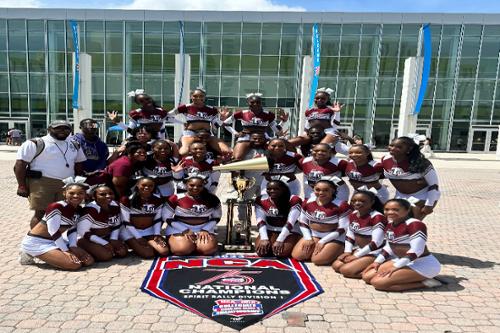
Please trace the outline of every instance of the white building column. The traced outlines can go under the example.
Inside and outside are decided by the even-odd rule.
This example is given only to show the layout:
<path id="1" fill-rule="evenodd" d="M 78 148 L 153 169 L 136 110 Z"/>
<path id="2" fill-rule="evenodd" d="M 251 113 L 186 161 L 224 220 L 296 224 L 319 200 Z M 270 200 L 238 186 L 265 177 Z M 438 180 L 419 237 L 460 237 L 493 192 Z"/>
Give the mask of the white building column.
<path id="1" fill-rule="evenodd" d="M 79 81 L 78 104 L 78 109 L 73 109 L 73 115 L 74 129 L 75 133 L 80 132 L 79 125 L 80 121 L 86 118 L 92 118 L 92 72 L 91 74 L 92 66 L 92 58 L 89 54 L 85 53 L 79 53 Z M 75 62 L 75 54 L 73 51 L 73 65 Z M 74 65 L 73 67 L 73 79 L 75 76 Z"/>
<path id="2" fill-rule="evenodd" d="M 423 57 L 410 57 L 405 60 L 403 82 L 399 117 L 397 137 L 405 136 L 416 132 L 416 127 L 418 115 L 413 114 L 416 104 L 418 96 L 418 90 L 420 86 L 421 78 L 421 70 L 423 62 Z"/>
<path id="3" fill-rule="evenodd" d="M 299 125 L 297 131 L 298 136 L 302 134 L 306 121 L 305 116 L 305 112 L 309 106 L 309 99 L 312 98 L 310 95 L 313 73 L 313 61 L 312 56 L 304 56 L 303 59 L 301 78 L 300 97 L 300 106 L 298 111 L 299 113 Z"/>
<path id="4" fill-rule="evenodd" d="M 174 85 L 175 89 L 174 95 L 175 103 L 175 107 L 181 104 L 185 104 L 189 103 L 190 93 L 190 54 L 175 54 L 175 80 Z M 178 141 L 182 135 L 183 128 L 183 124 L 174 124 L 174 142 Z"/>

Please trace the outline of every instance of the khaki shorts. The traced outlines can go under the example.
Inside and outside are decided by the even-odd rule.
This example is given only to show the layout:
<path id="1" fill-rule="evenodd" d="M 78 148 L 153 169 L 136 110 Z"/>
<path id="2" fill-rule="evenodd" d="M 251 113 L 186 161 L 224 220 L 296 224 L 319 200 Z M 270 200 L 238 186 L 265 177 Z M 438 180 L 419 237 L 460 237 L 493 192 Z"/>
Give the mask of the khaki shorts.
<path id="1" fill-rule="evenodd" d="M 57 179 L 50 178 L 44 177 L 39 178 L 41 179 L 28 179 L 28 183 L 29 195 L 28 199 L 30 206 L 30 210 L 45 210 L 50 203 L 58 201 L 63 200 L 62 188 L 64 184 L 61 180 Z"/>

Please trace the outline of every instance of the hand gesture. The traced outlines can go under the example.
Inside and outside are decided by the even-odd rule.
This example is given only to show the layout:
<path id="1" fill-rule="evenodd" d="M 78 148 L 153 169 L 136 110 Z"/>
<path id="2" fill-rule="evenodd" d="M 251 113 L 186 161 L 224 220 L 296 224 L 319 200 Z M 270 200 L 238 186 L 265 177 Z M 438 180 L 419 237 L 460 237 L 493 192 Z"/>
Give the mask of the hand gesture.
<path id="1" fill-rule="evenodd" d="M 348 255 L 348 256 L 344 258 L 343 262 L 345 263 L 349 263 L 357 259 L 357 257 L 353 255 Z"/>
<path id="2" fill-rule="evenodd" d="M 112 122 L 116 124 L 117 123 L 119 123 L 119 119 L 118 112 L 119 111 L 113 110 L 109 112 L 107 112 L 108 117 L 110 120 Z"/>
<path id="3" fill-rule="evenodd" d="M 335 112 L 340 112 L 341 110 L 344 106 L 344 104 L 340 104 L 339 102 L 335 101 L 332 106 L 332 110 Z"/>
<path id="4" fill-rule="evenodd" d="M 388 270 L 380 271 L 378 272 L 378 276 L 385 277 L 383 276 L 391 277 L 394 272 L 400 269 L 393 266 L 392 267 L 392 268 Z"/>
<path id="5" fill-rule="evenodd" d="M 317 255 L 321 252 L 325 245 L 324 243 L 318 242 L 315 245 L 313 255 Z"/>
<path id="6" fill-rule="evenodd" d="M 378 270 L 381 264 L 376 262 L 373 262 L 373 263 L 366 267 L 362 272 L 362 274 L 364 274 L 372 269 L 376 271 L 374 272 L 378 272 Z"/>
<path id="7" fill-rule="evenodd" d="M 196 234 L 195 234 L 190 230 L 186 230 L 185 232 L 184 230 L 184 235 L 186 239 L 194 243 L 196 242 L 197 238 Z"/>
<path id="8" fill-rule="evenodd" d="M 268 240 L 263 240 L 261 239 L 259 243 L 256 247 L 255 249 L 256 253 L 260 256 L 264 256 L 269 252 L 271 245 L 270 241 Z"/>
<path id="9" fill-rule="evenodd" d="M 115 255 L 115 251 L 111 243 L 108 243 L 102 246 L 112 253 L 113 257 Z"/>
<path id="10" fill-rule="evenodd" d="M 338 260 L 345 263 L 344 260 L 346 258 L 350 255 L 351 255 L 351 253 L 345 252 L 346 253 L 342 253 L 337 259 Z"/>
<path id="11" fill-rule="evenodd" d="M 202 231 L 198 232 L 197 237 L 198 242 L 202 243 L 203 244 L 208 244 L 210 240 L 210 234 L 209 232 L 205 230 L 200 230 Z"/>
<path id="12" fill-rule="evenodd" d="M 113 248 L 115 254 L 123 251 L 126 250 L 126 247 L 121 241 L 117 240 L 111 240 L 109 241 Z"/>
<path id="13" fill-rule="evenodd" d="M 279 256 L 283 254 L 284 248 L 284 243 L 280 241 L 275 241 L 272 247 L 272 251 L 274 255 Z"/>
<path id="14" fill-rule="evenodd" d="M 171 167 L 171 170 L 174 172 L 179 172 L 183 170 L 185 165 L 185 161 L 183 160 L 178 164 L 176 165 Z"/>
<path id="15" fill-rule="evenodd" d="M 72 262 L 76 264 L 80 264 L 82 263 L 81 261 L 76 255 L 69 251 L 63 251 L 63 255 L 64 253 Z"/>
<path id="16" fill-rule="evenodd" d="M 167 245 L 164 238 L 163 237 L 159 235 L 155 235 L 153 239 L 155 243 L 161 247 L 165 248 L 166 246 L 167 248 Z"/>
<path id="17" fill-rule="evenodd" d="M 281 122 L 285 123 L 287 122 L 289 118 L 289 114 L 283 111 L 281 112 L 280 112 L 278 117 L 281 121 Z"/>
<path id="18" fill-rule="evenodd" d="M 76 256 L 79 259 L 80 263 L 85 262 L 86 262 L 92 259 L 90 255 L 84 250 L 78 247 L 70 247 L 70 252 Z"/>
<path id="19" fill-rule="evenodd" d="M 230 113 L 229 109 L 225 106 L 221 108 L 220 115 L 220 119 L 221 121 L 225 121 L 226 119 L 230 117 Z"/>

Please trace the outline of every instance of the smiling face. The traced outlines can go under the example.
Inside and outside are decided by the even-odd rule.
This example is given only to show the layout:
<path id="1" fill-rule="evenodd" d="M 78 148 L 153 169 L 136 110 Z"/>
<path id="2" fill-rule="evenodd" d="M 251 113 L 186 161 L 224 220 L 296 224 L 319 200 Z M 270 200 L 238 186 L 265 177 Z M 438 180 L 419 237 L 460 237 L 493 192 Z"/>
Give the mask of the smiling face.
<path id="1" fill-rule="evenodd" d="M 321 163 L 325 162 L 329 160 L 331 155 L 331 150 L 327 145 L 323 144 L 318 144 L 313 147 L 312 152 L 312 156 L 315 161 L 319 163 Z"/>
<path id="2" fill-rule="evenodd" d="M 315 103 L 318 108 L 322 108 L 326 107 L 326 104 L 329 98 L 329 97 L 326 93 L 322 92 L 316 93 L 314 100 Z"/>
<path id="3" fill-rule="evenodd" d="M 109 187 L 105 186 L 101 186 L 96 189 L 94 193 L 94 198 L 97 204 L 102 207 L 108 207 L 111 202 L 114 198 L 114 194 L 113 192 Z"/>
<path id="4" fill-rule="evenodd" d="M 187 181 L 186 185 L 187 191 L 190 196 L 199 196 L 202 192 L 204 188 L 204 182 L 202 179 L 198 178 L 192 178 Z"/>
<path id="5" fill-rule="evenodd" d="M 272 182 L 272 181 L 267 184 L 267 192 L 270 198 L 274 200 L 277 199 L 284 194 L 284 192 L 280 185 L 276 182 Z"/>
<path id="6" fill-rule="evenodd" d="M 146 178 L 144 178 L 139 180 L 136 184 L 137 190 L 140 195 L 144 197 L 150 197 L 152 194 L 155 188 L 155 184 L 153 180 Z"/>
<path id="7" fill-rule="evenodd" d="M 143 94 L 141 94 L 136 96 L 136 102 L 142 106 L 144 108 L 149 108 L 147 109 L 154 107 L 153 100 L 149 95 Z"/>
<path id="8" fill-rule="evenodd" d="M 388 148 L 389 152 L 393 157 L 397 159 L 404 158 L 409 155 L 410 148 L 404 141 L 397 139 L 395 139 L 390 143 Z"/>
<path id="9" fill-rule="evenodd" d="M 359 215 L 364 215 L 368 214 L 371 210 L 373 203 L 372 199 L 367 195 L 362 193 L 355 193 L 351 199 L 351 206 L 361 214 Z"/>
<path id="10" fill-rule="evenodd" d="M 165 160 L 170 156 L 172 151 L 170 146 L 167 142 L 163 141 L 157 141 L 153 146 L 153 153 L 155 158 L 161 161 Z"/>
<path id="11" fill-rule="evenodd" d="M 358 147 L 351 147 L 349 150 L 349 158 L 355 162 L 358 166 L 361 166 L 367 164 L 368 162 L 369 151 L 366 150 L 361 147 L 357 146 Z"/>
<path id="12" fill-rule="evenodd" d="M 144 144 L 145 143 L 149 142 L 151 140 L 152 134 L 144 127 L 143 127 L 139 129 L 140 130 L 136 133 L 135 137 L 139 142 Z"/>
<path id="13" fill-rule="evenodd" d="M 190 147 L 190 154 L 197 160 L 201 160 L 205 158 L 207 151 L 206 146 L 202 143 L 192 143 Z"/>
<path id="14" fill-rule="evenodd" d="M 309 130 L 308 134 L 311 139 L 311 141 L 313 144 L 317 144 L 318 143 L 322 140 L 325 135 L 323 130 L 322 129 L 313 127 Z"/>
<path id="15" fill-rule="evenodd" d="M 262 147 L 265 145 L 266 141 L 265 135 L 262 133 L 252 133 L 250 137 L 250 142 L 253 147 Z"/>
<path id="16" fill-rule="evenodd" d="M 256 96 L 251 96 L 247 101 L 249 108 L 252 112 L 258 112 L 262 110 L 262 99 Z"/>
<path id="17" fill-rule="evenodd" d="M 71 206 L 76 207 L 82 203 L 86 196 L 86 193 L 85 188 L 79 185 L 70 185 L 65 189 L 64 194 L 65 199 Z"/>
<path id="18" fill-rule="evenodd" d="M 193 104 L 198 107 L 201 107 L 205 105 L 205 100 L 206 96 L 204 92 L 200 90 L 194 90 L 192 94 L 191 95 L 191 99 Z"/>
<path id="19" fill-rule="evenodd" d="M 314 193 L 316 197 L 322 201 L 331 201 L 333 200 L 334 192 L 335 191 L 332 185 L 324 181 L 318 181 L 314 186 Z"/>
<path id="20" fill-rule="evenodd" d="M 390 223 L 391 221 L 394 223 L 394 222 L 398 223 L 405 220 L 408 216 L 409 212 L 409 210 L 400 203 L 396 201 L 389 201 L 385 204 L 384 209 L 384 214 Z"/>
<path id="21" fill-rule="evenodd" d="M 286 153 L 286 147 L 285 143 L 281 140 L 272 140 L 269 144 L 268 149 L 272 157 L 277 158 L 281 157 L 282 156 Z"/>
<path id="22" fill-rule="evenodd" d="M 140 148 L 133 152 L 130 157 L 133 162 L 143 162 L 146 160 L 147 154 L 146 150 L 144 148 Z"/>

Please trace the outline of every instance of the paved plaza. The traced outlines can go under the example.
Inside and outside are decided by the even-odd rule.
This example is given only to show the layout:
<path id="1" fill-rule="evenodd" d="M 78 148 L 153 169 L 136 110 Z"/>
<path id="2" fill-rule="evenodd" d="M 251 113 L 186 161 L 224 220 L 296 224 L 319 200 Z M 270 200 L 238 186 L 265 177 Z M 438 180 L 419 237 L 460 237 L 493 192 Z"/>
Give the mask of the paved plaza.
<path id="1" fill-rule="evenodd" d="M 361 281 L 344 279 L 328 267 L 308 266 L 325 291 L 319 296 L 255 325 L 246 328 L 243 332 L 315 332 L 500 332 L 500 161 L 493 161 L 494 156 L 441 154 L 433 161 L 440 177 L 442 196 L 435 213 L 426 220 L 429 236 L 429 248 L 444 266 L 439 277 L 448 283 L 437 289 L 398 293 L 378 292 Z M 141 292 L 140 287 L 151 262 L 134 256 L 75 272 L 58 271 L 44 265 L 34 266 L 22 266 L 17 262 L 19 243 L 28 230 L 31 213 L 28 209 L 26 199 L 15 196 L 16 183 L 12 171 L 15 153 L 2 151 L 0 155 L 0 283 L 0 332 L 152 332 L 223 332 L 232 330 L 209 320 L 204 319 Z"/>

